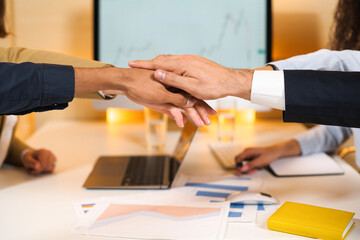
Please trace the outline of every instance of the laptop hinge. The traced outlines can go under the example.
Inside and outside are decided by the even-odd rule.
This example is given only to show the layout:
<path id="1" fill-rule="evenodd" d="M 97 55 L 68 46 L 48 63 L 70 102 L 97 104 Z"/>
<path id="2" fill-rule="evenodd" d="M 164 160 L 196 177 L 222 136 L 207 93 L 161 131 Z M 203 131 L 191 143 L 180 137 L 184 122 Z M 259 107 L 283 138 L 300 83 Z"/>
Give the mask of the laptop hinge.
<path id="1" fill-rule="evenodd" d="M 169 179 L 170 169 L 171 171 L 170 166 L 170 158 L 168 157 L 166 157 L 163 170 L 163 176 L 162 183 L 160 187 L 163 188 L 169 188 L 170 183 Z"/>

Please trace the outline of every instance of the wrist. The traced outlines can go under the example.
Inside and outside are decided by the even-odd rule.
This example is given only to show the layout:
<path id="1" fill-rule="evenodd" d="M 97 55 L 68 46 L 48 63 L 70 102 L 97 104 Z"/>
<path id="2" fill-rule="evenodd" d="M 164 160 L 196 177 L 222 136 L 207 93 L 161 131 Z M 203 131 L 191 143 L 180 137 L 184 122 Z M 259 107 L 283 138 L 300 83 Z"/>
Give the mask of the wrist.
<path id="1" fill-rule="evenodd" d="M 74 68 L 75 74 L 75 93 L 78 94 L 110 89 L 123 90 L 124 86 L 123 87 L 122 74 L 122 69 L 116 68 Z"/>
<path id="2" fill-rule="evenodd" d="M 250 100 L 252 84 L 253 74 L 254 74 L 254 70 L 242 69 L 232 69 L 233 73 L 233 77 L 234 85 L 232 86 L 234 91 L 230 94 L 230 95 L 245 99 L 246 100 Z"/>
<path id="3" fill-rule="evenodd" d="M 25 155 L 30 154 L 31 154 L 31 153 L 33 150 L 29 148 L 26 148 L 21 152 L 20 157 L 21 161 L 23 161 L 25 156 Z"/>
<path id="4" fill-rule="evenodd" d="M 291 139 L 279 145 L 280 149 L 280 156 L 278 157 L 286 157 L 293 156 L 297 156 L 301 154 L 301 149 L 299 144 L 297 140 Z"/>

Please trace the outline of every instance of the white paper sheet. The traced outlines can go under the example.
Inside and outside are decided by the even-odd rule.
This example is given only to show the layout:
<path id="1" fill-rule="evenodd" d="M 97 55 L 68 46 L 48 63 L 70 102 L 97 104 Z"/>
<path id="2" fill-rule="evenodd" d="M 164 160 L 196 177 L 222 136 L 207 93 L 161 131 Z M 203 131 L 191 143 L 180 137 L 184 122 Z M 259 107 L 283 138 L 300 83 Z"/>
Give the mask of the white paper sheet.
<path id="1" fill-rule="evenodd" d="M 238 191 L 260 191 L 262 183 L 261 178 L 254 178 L 246 176 L 238 177 L 233 175 L 209 177 L 205 177 L 189 176 L 182 175 L 179 179 L 179 185 L 192 189 L 193 193 L 193 197 L 192 202 L 221 202 L 225 201 L 226 196 L 233 192 Z M 251 205 L 235 204 L 231 204 L 228 219 L 229 222 L 255 222 L 257 214 L 258 209 L 263 209 L 263 205 Z"/>
<path id="2" fill-rule="evenodd" d="M 340 174 L 343 174 L 343 171 L 333 158 L 324 153 L 318 153 L 311 155 L 307 156 L 293 157 L 282 158 L 270 164 L 270 167 L 275 174 L 279 176 L 294 176 L 317 175 Z"/>
<path id="3" fill-rule="evenodd" d="M 229 204 L 225 203 L 189 204 L 171 204 L 165 205 L 156 203 L 148 204 L 133 203 L 133 199 L 126 197 L 128 199 L 118 199 L 115 203 L 105 199 L 99 200 L 73 230 L 71 233 L 78 234 L 118 237 L 153 239 L 223 239 L 226 228 L 226 221 L 229 209 Z M 143 199 L 143 203 L 150 201 Z"/>

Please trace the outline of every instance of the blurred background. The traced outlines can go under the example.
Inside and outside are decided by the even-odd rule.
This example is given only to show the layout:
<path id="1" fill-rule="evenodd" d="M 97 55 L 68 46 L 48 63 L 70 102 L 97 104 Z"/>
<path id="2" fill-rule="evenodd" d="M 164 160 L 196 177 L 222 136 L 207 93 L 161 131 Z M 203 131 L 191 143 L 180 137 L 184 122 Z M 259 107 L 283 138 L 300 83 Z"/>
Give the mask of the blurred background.
<path id="1" fill-rule="evenodd" d="M 0 40 L 0 47 L 9 47 L 14 46 L 53 51 L 89 59 L 93 59 L 93 0 L 88 0 L 7 0 L 7 22 L 10 35 L 5 39 Z M 273 51 L 272 56 L 273 60 L 278 60 L 328 47 L 328 43 L 333 13 L 338 0 L 272 0 L 273 20 Z M 54 119 L 89 120 L 106 120 L 106 110 L 94 110 L 92 100 L 82 99 L 75 99 L 65 111 L 53 111 L 42 113 L 36 113 L 22 116 L 16 134 L 24 140 L 45 123 Z M 141 121 L 143 115 L 141 110 L 123 110 L 123 121 Z M 281 113 L 277 111 L 270 111 L 255 115 L 259 118 L 281 118 Z"/>

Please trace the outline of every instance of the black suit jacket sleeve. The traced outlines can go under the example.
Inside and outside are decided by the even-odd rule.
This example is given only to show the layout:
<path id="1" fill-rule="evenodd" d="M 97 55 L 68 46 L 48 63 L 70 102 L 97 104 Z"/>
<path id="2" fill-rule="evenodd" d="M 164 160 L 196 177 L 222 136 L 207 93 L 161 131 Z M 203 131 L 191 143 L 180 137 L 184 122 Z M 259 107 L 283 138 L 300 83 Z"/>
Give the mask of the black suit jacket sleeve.
<path id="1" fill-rule="evenodd" d="M 289 122 L 314 123 L 329 125 L 334 125 L 350 127 L 360 127 L 360 72 L 347 72 L 325 71 L 299 70 L 288 70 L 284 71 L 285 87 L 285 110 L 283 114 L 284 121 Z"/>
<path id="2" fill-rule="evenodd" d="M 68 106 L 68 102 L 72 101 L 74 94 L 75 82 L 74 69 L 70 66 L 45 64 L 25 63 L 16 64 L 12 63 L 0 63 L 0 115 L 18 114 L 26 114 L 35 111 L 44 111 L 54 109 L 63 109 Z"/>

